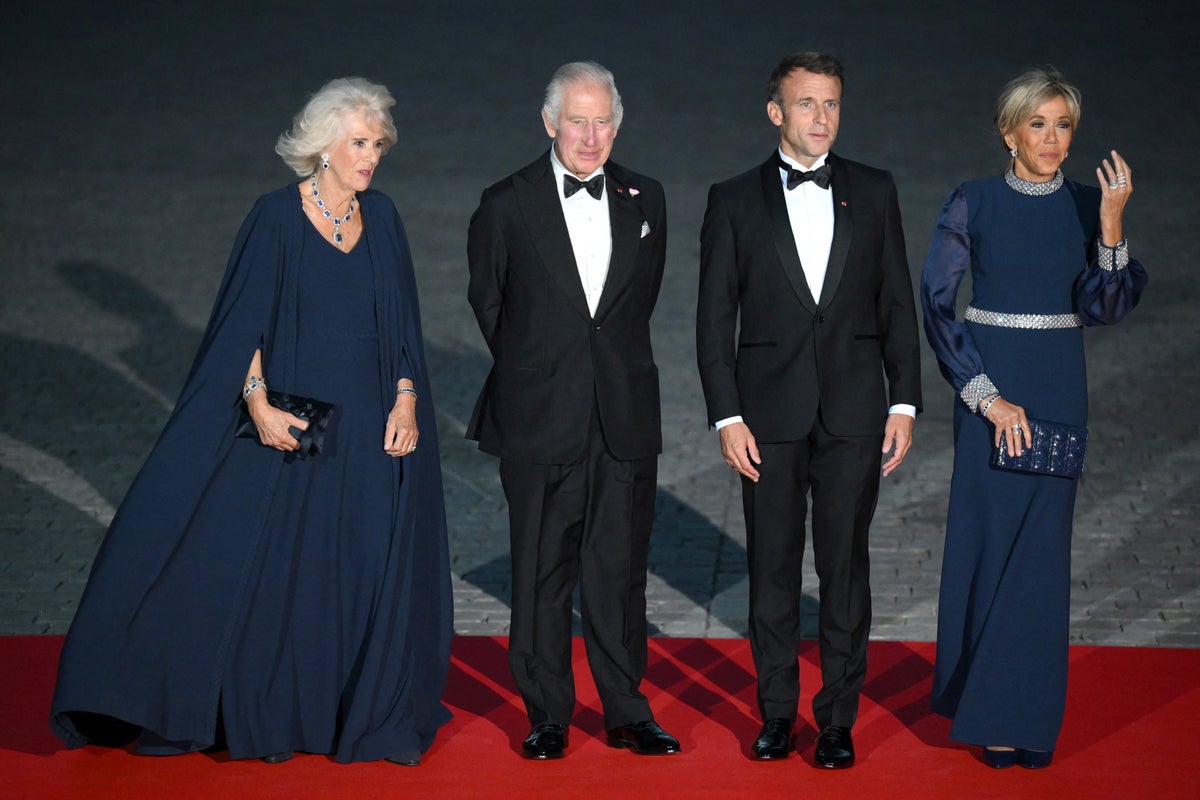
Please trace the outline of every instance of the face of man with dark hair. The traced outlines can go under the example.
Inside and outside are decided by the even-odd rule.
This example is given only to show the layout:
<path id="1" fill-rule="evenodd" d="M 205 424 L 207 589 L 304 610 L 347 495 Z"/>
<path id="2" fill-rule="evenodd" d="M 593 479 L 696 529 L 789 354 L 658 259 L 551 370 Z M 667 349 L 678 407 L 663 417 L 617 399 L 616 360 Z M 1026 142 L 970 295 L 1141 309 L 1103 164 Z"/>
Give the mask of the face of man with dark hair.
<path id="1" fill-rule="evenodd" d="M 612 96 L 607 87 L 586 83 L 569 84 L 563 91 L 562 105 L 558 120 L 549 120 L 543 110 L 543 119 L 547 133 L 554 141 L 555 153 L 566 169 L 580 179 L 590 176 L 608 160 L 617 131 L 614 121 Z"/>
<path id="2" fill-rule="evenodd" d="M 821 156 L 830 150 L 837 136 L 840 119 L 841 81 L 836 77 L 795 69 L 780 84 L 781 103 L 770 101 L 767 107 L 768 118 L 780 129 L 780 149 L 784 154 L 805 166 L 810 166 Z"/>

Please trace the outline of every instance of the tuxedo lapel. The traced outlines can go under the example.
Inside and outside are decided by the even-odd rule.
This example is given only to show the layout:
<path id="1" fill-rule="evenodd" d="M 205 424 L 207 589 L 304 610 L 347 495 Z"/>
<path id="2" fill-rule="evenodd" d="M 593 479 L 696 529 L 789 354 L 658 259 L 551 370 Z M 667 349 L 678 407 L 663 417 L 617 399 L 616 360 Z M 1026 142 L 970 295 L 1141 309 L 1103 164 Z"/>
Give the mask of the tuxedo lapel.
<path id="1" fill-rule="evenodd" d="M 784 197 L 780 170 L 772 156 L 760 169 L 764 205 L 766 209 L 774 243 L 781 263 L 788 280 L 801 304 L 813 314 L 816 310 L 816 302 L 809 288 L 798 253 L 790 222 Z"/>
<path id="2" fill-rule="evenodd" d="M 643 218 L 640 203 L 629 193 L 628 174 L 618 166 L 610 162 L 605 168 L 612 246 L 608 271 L 595 316 L 597 323 L 602 319 L 635 275 L 637 253 L 641 237 Z"/>
<path id="3" fill-rule="evenodd" d="M 853 232 L 852 216 L 850 209 L 851 187 L 847 171 L 836 156 L 831 153 L 827 160 L 831 167 L 831 184 L 834 214 L 834 230 L 826 273 L 822 288 L 820 306 L 825 307 L 831 303 L 845 270 Z"/>
<path id="4" fill-rule="evenodd" d="M 591 317 L 575 258 L 570 238 L 550 163 L 550 157 L 548 152 L 544 157 L 517 174 L 514 183 L 516 197 L 532 241 L 543 264 L 574 308 L 587 318 Z"/>

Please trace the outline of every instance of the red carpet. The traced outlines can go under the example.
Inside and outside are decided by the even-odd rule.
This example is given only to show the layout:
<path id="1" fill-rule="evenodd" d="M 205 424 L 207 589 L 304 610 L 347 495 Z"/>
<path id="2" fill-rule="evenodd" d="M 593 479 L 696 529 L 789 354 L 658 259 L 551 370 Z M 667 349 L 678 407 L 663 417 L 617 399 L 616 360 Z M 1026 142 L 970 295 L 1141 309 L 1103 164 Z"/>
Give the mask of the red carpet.
<path id="1" fill-rule="evenodd" d="M 45 725 L 60 637 L 0 637 L 0 798 L 22 798 L 281 798 L 510 797 L 566 792 L 579 797 L 801 796 L 807 798 L 1103 798 L 1148 796 L 1157 800 L 1200 796 L 1197 748 L 1200 743 L 1200 650 L 1072 647 L 1067 720 L 1051 769 L 990 771 L 967 749 L 947 740 L 949 723 L 927 710 L 933 648 L 929 643 L 871 642 L 869 677 L 855 734 L 859 765 L 848 771 L 828 772 L 812 767 L 810 741 L 816 736 L 807 705 L 818 679 L 815 644 L 806 641 L 802 656 L 801 756 L 774 763 L 750 762 L 745 748 L 758 729 L 750 653 L 745 640 L 653 639 L 646 689 L 660 722 L 682 740 L 683 755 L 649 759 L 605 747 L 597 697 L 578 641 L 575 662 L 579 701 L 566 759 L 532 764 L 516 754 L 528 725 L 508 675 L 503 638 L 457 638 L 446 700 L 456 715 L 417 769 L 379 763 L 341 766 L 322 756 L 304 755 L 277 767 L 200 754 L 156 759 L 92 747 L 66 752 Z"/>

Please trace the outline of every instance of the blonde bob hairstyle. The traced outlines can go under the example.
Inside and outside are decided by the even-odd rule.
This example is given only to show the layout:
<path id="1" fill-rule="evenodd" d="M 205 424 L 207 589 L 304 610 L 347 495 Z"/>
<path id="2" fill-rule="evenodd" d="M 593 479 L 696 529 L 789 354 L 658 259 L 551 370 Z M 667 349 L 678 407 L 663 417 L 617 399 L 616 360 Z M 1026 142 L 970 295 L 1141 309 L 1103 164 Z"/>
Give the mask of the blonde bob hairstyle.
<path id="1" fill-rule="evenodd" d="M 396 143 L 398 137 L 389 108 L 395 105 L 395 100 L 384 85 L 372 83 L 359 77 L 333 79 L 318 90 L 294 118 L 291 129 L 280 136 L 274 150 L 299 177 L 308 177 L 317 170 L 321 153 L 335 143 L 342 134 L 344 120 L 349 116 L 360 112 L 375 120 L 384 130 L 384 152 Z"/>
<path id="2" fill-rule="evenodd" d="M 1059 96 L 1065 101 L 1073 130 L 1078 127 L 1081 113 L 1081 94 L 1075 86 L 1067 82 L 1058 71 L 1051 68 L 1041 68 L 1028 71 L 1009 82 L 1002 90 L 997 101 L 994 122 L 1005 151 L 1010 148 L 1003 140 L 1033 115 L 1038 107 L 1047 101 Z"/>

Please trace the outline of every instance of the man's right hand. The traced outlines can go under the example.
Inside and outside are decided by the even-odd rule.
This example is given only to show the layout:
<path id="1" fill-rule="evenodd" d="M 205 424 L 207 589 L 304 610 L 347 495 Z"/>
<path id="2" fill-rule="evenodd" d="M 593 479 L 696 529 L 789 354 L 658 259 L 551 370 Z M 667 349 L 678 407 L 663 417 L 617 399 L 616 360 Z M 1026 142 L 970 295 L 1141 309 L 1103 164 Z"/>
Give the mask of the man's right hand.
<path id="1" fill-rule="evenodd" d="M 761 458 L 754 438 L 745 422 L 734 422 L 720 428 L 718 432 L 720 437 L 722 453 L 727 464 L 742 475 L 754 482 L 759 480 L 760 475 L 755 466 L 761 464 Z"/>

